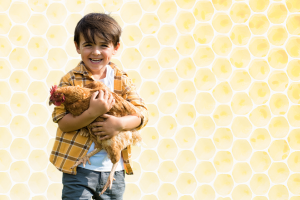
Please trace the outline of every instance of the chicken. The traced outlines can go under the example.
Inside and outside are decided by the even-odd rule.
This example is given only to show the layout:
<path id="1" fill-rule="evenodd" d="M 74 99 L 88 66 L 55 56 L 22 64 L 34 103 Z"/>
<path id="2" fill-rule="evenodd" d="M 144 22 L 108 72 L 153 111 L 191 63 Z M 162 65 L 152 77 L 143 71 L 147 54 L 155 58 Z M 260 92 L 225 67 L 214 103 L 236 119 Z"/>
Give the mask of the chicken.
<path id="1" fill-rule="evenodd" d="M 74 116 L 78 116 L 82 113 L 89 108 L 90 99 L 93 93 L 97 91 L 105 89 L 112 94 L 115 100 L 115 103 L 112 107 L 106 114 L 112 115 L 118 117 L 129 115 L 135 115 L 140 117 L 140 113 L 135 106 L 118 95 L 110 90 L 105 84 L 101 82 L 96 81 L 89 84 L 84 87 L 76 86 L 68 86 L 57 88 L 57 86 L 52 87 L 50 92 L 50 96 L 49 105 L 53 104 L 57 106 L 64 104 L 66 110 L 70 112 Z M 100 194 L 101 196 L 109 186 L 112 187 L 113 177 L 115 171 L 121 155 L 121 151 L 129 145 L 135 145 L 141 142 L 142 139 L 138 131 L 123 131 L 109 139 L 103 140 L 99 140 L 99 136 L 93 135 L 91 129 L 93 128 L 91 124 L 80 130 L 80 134 L 84 136 L 90 137 L 95 144 L 95 149 L 91 152 L 76 162 L 71 168 L 77 167 L 80 164 L 87 161 L 90 162 L 89 159 L 92 156 L 103 149 L 107 152 L 109 158 L 113 164 L 111 171 L 106 184 Z M 93 121 L 95 122 L 104 120 L 100 116 Z"/>

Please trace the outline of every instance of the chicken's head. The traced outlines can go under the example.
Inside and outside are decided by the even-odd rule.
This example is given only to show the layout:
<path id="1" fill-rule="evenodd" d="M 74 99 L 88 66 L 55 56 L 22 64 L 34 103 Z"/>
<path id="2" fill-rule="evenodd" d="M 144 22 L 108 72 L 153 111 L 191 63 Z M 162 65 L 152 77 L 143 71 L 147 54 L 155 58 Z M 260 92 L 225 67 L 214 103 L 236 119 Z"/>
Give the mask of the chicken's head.
<path id="1" fill-rule="evenodd" d="M 65 101 L 65 97 L 64 94 L 59 92 L 57 89 L 57 85 L 56 85 L 52 87 L 50 91 L 49 107 L 52 103 L 53 104 L 57 106 L 59 106 Z"/>

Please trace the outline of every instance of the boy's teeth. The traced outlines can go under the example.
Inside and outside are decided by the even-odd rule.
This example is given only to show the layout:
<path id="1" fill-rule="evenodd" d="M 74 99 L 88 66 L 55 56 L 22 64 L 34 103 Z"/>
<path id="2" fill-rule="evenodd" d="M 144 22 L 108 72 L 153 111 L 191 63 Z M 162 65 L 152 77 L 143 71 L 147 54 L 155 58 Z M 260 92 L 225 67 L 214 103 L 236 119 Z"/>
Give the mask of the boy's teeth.
<path id="1" fill-rule="evenodd" d="M 97 60 L 91 59 L 89 59 L 93 62 L 98 62 L 102 60 L 102 59 Z"/>

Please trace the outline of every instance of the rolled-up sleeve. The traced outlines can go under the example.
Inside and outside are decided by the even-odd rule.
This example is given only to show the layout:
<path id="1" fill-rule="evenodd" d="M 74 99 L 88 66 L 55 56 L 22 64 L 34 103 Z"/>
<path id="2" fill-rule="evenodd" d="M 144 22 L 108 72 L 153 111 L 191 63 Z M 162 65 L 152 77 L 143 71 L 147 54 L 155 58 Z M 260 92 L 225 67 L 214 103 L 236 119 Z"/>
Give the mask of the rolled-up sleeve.
<path id="1" fill-rule="evenodd" d="M 70 113 L 64 108 L 66 107 L 62 104 L 59 106 L 55 106 L 53 111 L 52 114 L 52 119 L 54 123 L 59 123 L 57 122 L 67 114 Z M 66 86 L 70 86 L 71 85 L 68 81 L 68 75 L 70 74 L 68 74 L 63 77 L 62 77 L 58 86 L 58 88 Z"/>
<path id="2" fill-rule="evenodd" d="M 141 123 L 137 128 L 136 126 L 135 130 L 139 130 L 146 126 L 146 123 L 147 125 L 149 119 L 149 115 L 148 110 L 143 99 L 138 95 L 135 84 L 134 85 L 132 81 L 124 71 L 122 78 L 122 91 L 123 89 L 122 97 L 134 105 L 140 111 L 141 117 Z"/>
<path id="3" fill-rule="evenodd" d="M 52 119 L 54 123 L 58 123 L 58 121 L 62 118 L 67 114 L 68 114 L 68 113 L 65 108 L 64 105 L 60 105 L 62 106 L 56 106 L 53 111 L 52 114 Z"/>

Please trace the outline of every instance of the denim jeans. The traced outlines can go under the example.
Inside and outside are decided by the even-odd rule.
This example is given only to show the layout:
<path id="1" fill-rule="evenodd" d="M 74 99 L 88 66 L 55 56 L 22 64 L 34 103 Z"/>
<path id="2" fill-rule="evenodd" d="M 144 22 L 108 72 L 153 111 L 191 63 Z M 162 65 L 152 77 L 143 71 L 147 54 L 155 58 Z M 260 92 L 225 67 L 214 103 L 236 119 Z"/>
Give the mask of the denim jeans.
<path id="1" fill-rule="evenodd" d="M 99 172 L 86 169 L 77 166 L 77 174 L 73 175 L 65 173 L 63 173 L 62 180 L 63 185 L 62 196 L 62 200 L 91 200 L 91 198 L 98 200 L 112 200 L 110 199 L 118 200 L 122 200 L 125 189 L 125 170 L 119 171 L 115 171 L 114 178 L 117 180 L 113 181 L 111 190 L 108 186 L 106 191 L 100 196 L 99 195 L 107 181 L 108 175 L 109 177 L 110 172 Z"/>

